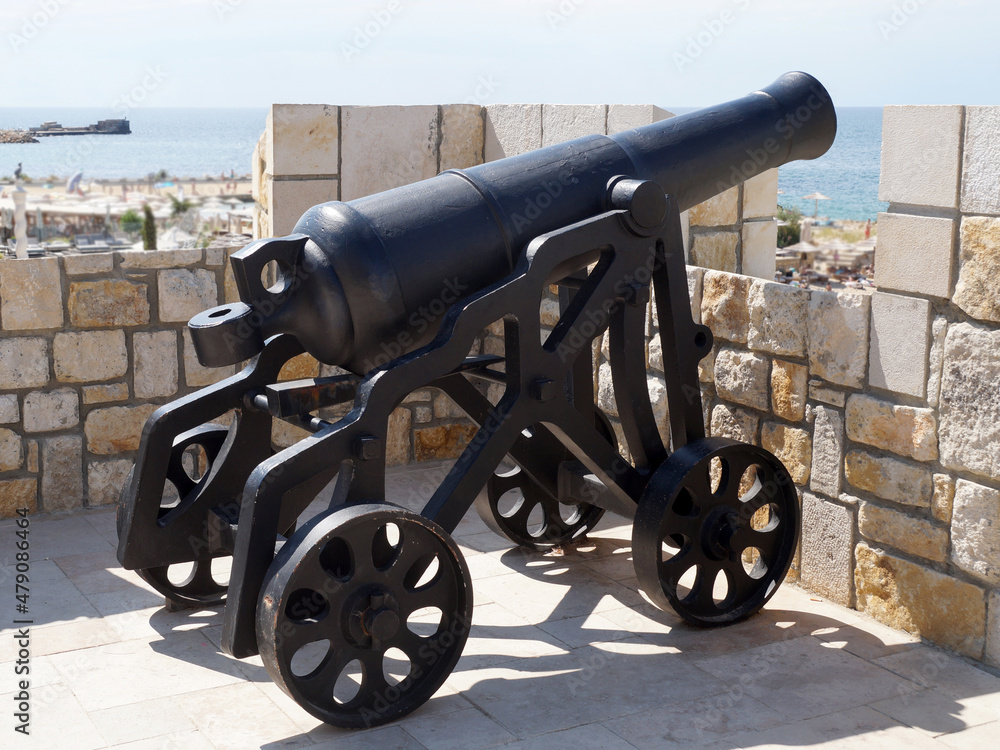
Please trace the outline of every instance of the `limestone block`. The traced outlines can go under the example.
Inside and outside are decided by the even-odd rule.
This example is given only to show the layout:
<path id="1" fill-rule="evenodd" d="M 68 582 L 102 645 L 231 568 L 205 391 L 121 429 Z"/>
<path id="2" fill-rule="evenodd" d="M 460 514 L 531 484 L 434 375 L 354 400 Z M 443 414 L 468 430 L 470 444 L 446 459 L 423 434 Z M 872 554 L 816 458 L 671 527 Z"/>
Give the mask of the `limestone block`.
<path id="1" fill-rule="evenodd" d="M 72 333 L 56 333 L 53 344 L 54 367 L 57 380 L 64 382 L 88 382 L 112 380 L 124 376 L 128 369 L 128 358 L 124 330 L 109 330 Z"/>
<path id="2" fill-rule="evenodd" d="M 417 406 L 414 410 L 414 418 L 416 422 L 422 424 L 431 422 L 433 419 L 433 412 L 431 407 L 423 406 Z"/>
<path id="3" fill-rule="evenodd" d="M 996 176 L 1000 171 L 1000 146 L 995 135 L 1000 131 L 1000 106 L 968 106 L 966 110 L 964 155 L 962 173 L 961 208 L 962 212 L 1000 214 L 1000 189 L 997 184 Z"/>
<path id="4" fill-rule="evenodd" d="M 887 202 L 956 208 L 961 148 L 960 140 L 963 106 L 888 106 L 883 109 L 883 124 L 879 199 Z"/>
<path id="5" fill-rule="evenodd" d="M 989 618 L 987 632 L 987 641 L 985 659 L 988 664 L 995 667 L 1000 667 L 1000 592 L 995 592 L 990 594 L 989 601 Z"/>
<path id="6" fill-rule="evenodd" d="M 440 170 L 455 169 L 463 169 L 482 163 L 483 159 L 484 137 L 483 109 L 480 105 L 466 104 L 455 104 L 442 106 L 442 139 L 440 149 Z"/>
<path id="7" fill-rule="evenodd" d="M 869 363 L 869 382 L 871 386 L 923 398 L 926 394 L 927 375 L 923 364 L 928 361 L 930 342 L 930 302 L 924 299 L 877 292 L 871 297 L 871 325 Z"/>
<path id="8" fill-rule="evenodd" d="M 95 409 L 87 415 L 84 429 L 87 439 L 87 448 L 90 453 L 101 455 L 109 455 L 138 449 L 143 426 L 148 418 L 158 407 L 152 404 L 142 404 L 134 406 L 119 406 Z"/>
<path id="9" fill-rule="evenodd" d="M 691 305 L 692 318 L 695 323 L 701 323 L 701 304 L 703 287 L 704 269 L 691 266 L 686 266 L 686 273 L 689 298 Z"/>
<path id="10" fill-rule="evenodd" d="M 808 317 L 809 355 L 811 373 L 832 383 L 856 388 L 861 386 L 865 374 L 868 348 L 868 322 L 871 298 L 864 294 L 848 292 L 824 292 L 818 291 L 811 294 Z"/>
<path id="11" fill-rule="evenodd" d="M 202 250 L 197 248 L 188 248 L 186 249 L 158 250 L 154 251 L 124 251 L 116 253 L 120 260 L 121 268 L 128 270 L 144 270 L 167 269 L 190 266 L 197 264 L 202 260 Z"/>
<path id="12" fill-rule="evenodd" d="M 37 440 L 30 440 L 26 442 L 28 446 L 27 461 L 27 469 L 30 473 L 37 474 L 39 470 L 39 448 Z"/>
<path id="13" fill-rule="evenodd" d="M 47 512 L 67 511 L 83 507 L 83 483 L 82 438 L 77 435 L 63 435 L 43 440 L 42 455 L 42 501 Z"/>
<path id="14" fill-rule="evenodd" d="M 273 448 L 280 450 L 287 448 L 291 446 L 310 435 L 309 432 L 301 428 L 281 420 L 273 420 L 271 432 L 271 441 Z"/>
<path id="15" fill-rule="evenodd" d="M 890 213 L 879 213 L 878 220 L 877 264 L 875 274 L 875 283 L 880 289 L 919 293 L 944 298 L 950 298 L 953 263 L 954 235 L 954 219 L 919 216 Z"/>
<path id="16" fill-rule="evenodd" d="M 938 456 L 937 425 L 933 410 L 892 404 L 866 395 L 850 396 L 847 405 L 847 431 L 849 439 L 921 461 L 935 460 Z"/>
<path id="17" fill-rule="evenodd" d="M 342 129 L 341 188 L 342 200 L 350 200 L 433 177 L 438 171 L 437 145 L 439 137 L 438 106 L 360 106 L 342 108 Z"/>
<path id="18" fill-rule="evenodd" d="M 142 399 L 169 396 L 176 393 L 178 385 L 178 357 L 176 331 L 158 331 L 156 332 L 136 332 L 134 336 L 134 386 L 135 396 Z"/>
<path id="19" fill-rule="evenodd" d="M 0 382 L 8 389 L 35 388 L 45 386 L 50 379 L 49 352 L 48 342 L 45 338 L 27 337 L 0 339 Z"/>
<path id="20" fill-rule="evenodd" d="M 50 391 L 34 391 L 26 394 L 24 404 L 24 430 L 30 433 L 54 431 L 74 426 L 79 423 L 79 397 L 76 391 L 71 389 L 61 389 Z"/>
<path id="21" fill-rule="evenodd" d="M 227 259 L 226 248 L 220 246 L 216 246 L 205 248 L 204 253 L 204 262 L 207 267 L 216 268 L 223 266 Z"/>
<path id="22" fill-rule="evenodd" d="M 811 468 L 812 444 L 812 439 L 807 431 L 778 423 L 770 422 L 764 424 L 761 431 L 761 446 L 776 456 L 784 465 L 796 484 L 807 484 Z"/>
<path id="23" fill-rule="evenodd" d="M 105 279 L 100 281 L 74 282 L 70 284 L 68 305 L 70 321 L 72 325 L 84 328 L 134 326 L 149 324 L 149 304 L 147 298 L 147 286 L 122 280 Z"/>
<path id="24" fill-rule="evenodd" d="M 20 436 L 11 430 L 4 428 L 0 428 L 0 472 L 17 470 L 21 467 L 24 461 L 24 455 L 23 442 Z"/>
<path id="25" fill-rule="evenodd" d="M 888 626 L 915 634 L 976 659 L 982 656 L 985 638 L 985 594 L 984 589 L 860 543 L 855 550 L 856 559 L 855 580 L 858 608 Z"/>
<path id="26" fill-rule="evenodd" d="M 542 143 L 543 147 L 594 134 L 604 135 L 606 125 L 606 106 L 601 105 L 542 104 Z"/>
<path id="27" fill-rule="evenodd" d="M 80 255 L 67 255 L 63 256 L 64 269 L 67 275 L 109 274 L 114 268 L 114 254 L 109 252 Z"/>
<path id="28" fill-rule="evenodd" d="M 442 392 L 435 396 L 433 403 L 433 408 L 434 416 L 439 419 L 452 419 L 463 418 L 466 416 L 465 412 L 454 403 L 451 398 Z"/>
<path id="29" fill-rule="evenodd" d="M 388 423 L 386 454 L 386 466 L 398 466 L 407 464 L 410 460 L 411 431 L 412 413 L 408 408 L 397 408 L 390 415 Z"/>
<path id="30" fill-rule="evenodd" d="M 729 226 L 737 224 L 739 205 L 739 186 L 737 185 L 689 209 L 689 221 L 692 226 Z"/>
<path id="31" fill-rule="evenodd" d="M 701 321 L 711 329 L 716 339 L 723 339 L 743 343 L 747 342 L 750 314 L 748 304 L 748 296 L 751 280 L 741 276 L 713 271 L 706 271 L 704 275 L 701 305 Z"/>
<path id="32" fill-rule="evenodd" d="M 335 178 L 327 180 L 277 180 L 272 183 L 271 191 L 273 203 L 269 212 L 270 231 L 273 236 L 283 236 L 292 232 L 297 222 L 307 210 L 317 205 L 339 199 L 338 190 L 338 182 Z"/>
<path id="33" fill-rule="evenodd" d="M 541 148 L 542 132 L 542 104 L 493 104 L 486 106 L 485 135 L 485 161 L 488 162 Z"/>
<path id="34" fill-rule="evenodd" d="M 477 428 L 473 425 L 465 423 L 450 424 L 416 429 L 414 433 L 414 452 L 416 461 L 420 462 L 448 458 L 457 458 L 476 434 Z"/>
<path id="35" fill-rule="evenodd" d="M 157 272 L 159 308 L 159 317 L 161 322 L 186 322 L 199 313 L 218 304 L 218 292 L 215 273 L 206 269 L 168 269 Z"/>
<path id="36" fill-rule="evenodd" d="M 955 491 L 955 480 L 947 474 L 933 474 L 933 490 L 931 502 L 931 507 L 934 517 L 943 523 L 950 524 L 952 520 Z"/>
<path id="37" fill-rule="evenodd" d="M 7 394 L 5 395 L 0 395 L 0 424 L 11 424 L 20 422 L 20 410 L 18 404 L 18 400 L 16 394 Z"/>
<path id="38" fill-rule="evenodd" d="M 971 482 L 959 478 L 956 484 L 951 530 L 952 538 L 952 561 L 961 569 L 994 586 L 1000 584 L 1000 491 Z"/>
<path id="39" fill-rule="evenodd" d="M 965 470 L 1000 481 L 1000 399 L 1000 332 L 968 323 L 960 323 L 949 328 L 946 339 L 941 394 L 939 399 L 941 460 L 946 467 L 957 470 Z"/>
<path id="40" fill-rule="evenodd" d="M 898 511 L 882 507 L 862 501 L 859 510 L 859 530 L 862 535 L 873 541 L 891 546 L 907 553 L 937 562 L 944 562 L 947 554 L 948 540 L 948 532 L 943 528 L 934 525 L 928 520 L 907 515 Z"/>
<path id="41" fill-rule="evenodd" d="M 774 217 L 777 209 L 778 169 L 770 169 L 746 181 L 743 187 L 743 220 Z"/>
<path id="42" fill-rule="evenodd" d="M 627 130 L 654 123 L 674 116 L 672 113 L 654 105 L 634 105 L 612 104 L 607 107 L 607 134 L 612 135 Z"/>
<path id="43" fill-rule="evenodd" d="M 319 104 L 272 104 L 268 115 L 263 156 L 268 174 L 279 176 L 325 176 L 338 174 L 339 142 L 339 107 Z"/>
<path id="44" fill-rule="evenodd" d="M 845 471 L 847 480 L 852 486 L 872 493 L 883 499 L 907 505 L 926 508 L 930 506 L 933 489 L 931 471 L 919 465 L 887 457 L 879 457 L 857 450 L 852 450 L 847 456 L 845 462 Z"/>
<path id="45" fill-rule="evenodd" d="M 29 514 L 35 514 L 37 510 L 37 479 L 19 479 L 0 481 L 0 518 L 15 518 L 19 509 L 26 508 Z"/>
<path id="46" fill-rule="evenodd" d="M 953 297 L 954 304 L 974 318 L 1000 324 L 1000 285 L 996 284 L 1000 273 L 1000 218 L 974 217 L 964 217 L 961 224 L 960 259 L 959 277 Z"/>
<path id="47" fill-rule="evenodd" d="M 64 320 L 62 291 L 58 258 L 31 258 L 27 259 L 8 259 L 0 265 L 0 317 L 5 331 L 61 328 Z"/>
<path id="48" fill-rule="evenodd" d="M 705 268 L 734 273 L 738 271 L 738 256 L 737 247 L 740 236 L 738 232 L 732 231 L 716 231 L 694 234 L 690 235 L 691 249 L 691 264 Z"/>
<path id="49" fill-rule="evenodd" d="M 729 349 L 722 349 L 717 354 L 714 372 L 714 380 L 718 394 L 722 398 L 763 411 L 768 410 L 769 403 L 768 392 L 769 361 L 761 355 Z"/>
<path id="50" fill-rule="evenodd" d="M 819 380 L 810 380 L 809 385 L 809 398 L 832 406 L 843 408 L 846 402 L 846 395 L 842 392 L 826 386 Z"/>
<path id="51" fill-rule="evenodd" d="M 127 383 L 116 383 L 112 384 L 106 384 L 83 386 L 83 404 L 89 404 L 125 401 L 129 399 L 129 389 Z"/>
<path id="52" fill-rule="evenodd" d="M 134 462 L 127 459 L 116 459 L 108 461 L 92 461 L 88 463 L 87 472 L 87 498 L 89 507 L 93 507 L 116 504 L 118 500 Z"/>
<path id="53" fill-rule="evenodd" d="M 647 390 L 654 417 L 661 439 L 665 445 L 669 445 L 670 437 L 670 429 L 666 388 L 664 378 L 660 376 L 647 376 Z"/>
<path id="54" fill-rule="evenodd" d="M 808 375 L 808 367 L 783 360 L 774 360 L 771 375 L 771 401 L 772 411 L 778 416 L 791 421 L 802 421 L 805 417 Z"/>
<path id="55" fill-rule="evenodd" d="M 189 331 L 185 328 L 182 332 L 183 344 L 184 381 L 189 387 L 200 387 L 216 383 L 232 375 L 235 366 L 231 365 L 223 367 L 214 368 L 202 366 L 198 360 Z"/>
<path id="56" fill-rule="evenodd" d="M 832 497 L 838 497 L 842 488 L 842 468 L 844 448 L 844 424 L 842 414 L 837 410 L 825 407 L 816 407 L 814 411 L 814 426 L 812 467 L 810 488 L 815 492 L 819 492 Z"/>
<path id="57" fill-rule="evenodd" d="M 558 323 L 560 316 L 559 301 L 549 296 L 542 297 L 539 311 L 540 315 L 540 321 L 543 326 L 554 326 Z"/>
<path id="58" fill-rule="evenodd" d="M 425 402 L 432 401 L 433 394 L 431 390 L 427 389 L 421 389 L 412 392 L 403 399 L 403 403 Z"/>
<path id="59" fill-rule="evenodd" d="M 747 341 L 749 348 L 785 356 L 805 357 L 807 344 L 807 327 L 802 324 L 808 317 L 810 293 L 804 290 L 771 281 L 755 280 L 750 283 L 747 299 L 749 322 Z"/>
<path id="60" fill-rule="evenodd" d="M 307 353 L 303 353 L 293 358 L 284 364 L 279 372 L 278 381 L 290 381 L 311 378 L 316 378 L 320 376 L 320 363 L 311 355 Z"/>
<path id="61" fill-rule="evenodd" d="M 934 320 L 932 327 L 929 357 L 929 367 L 927 387 L 927 397 L 928 405 L 936 408 L 939 404 L 946 338 L 948 327 L 947 319 L 942 316 L 938 316 Z"/>
<path id="62" fill-rule="evenodd" d="M 713 347 L 698 364 L 699 381 L 705 383 L 714 383 L 714 372 L 717 349 Z"/>
<path id="63" fill-rule="evenodd" d="M 712 410 L 711 415 L 710 434 L 715 437 L 725 437 L 742 442 L 755 444 L 757 440 L 757 434 L 760 418 L 754 414 L 743 409 L 726 404 L 718 404 Z"/>
<path id="64" fill-rule="evenodd" d="M 742 274 L 761 279 L 774 280 L 776 265 L 777 231 L 777 223 L 774 219 L 767 221 L 747 221 L 742 226 Z"/>
<path id="65" fill-rule="evenodd" d="M 852 554 L 854 521 L 850 510 L 809 493 L 803 493 L 802 515 L 801 567 L 800 584 L 843 606 L 852 606 Z"/>
<path id="66" fill-rule="evenodd" d="M 611 367 L 609 363 L 605 362 L 599 366 L 597 377 L 598 381 L 597 392 L 597 406 L 611 417 L 618 417 L 618 412 L 615 397 Z"/>

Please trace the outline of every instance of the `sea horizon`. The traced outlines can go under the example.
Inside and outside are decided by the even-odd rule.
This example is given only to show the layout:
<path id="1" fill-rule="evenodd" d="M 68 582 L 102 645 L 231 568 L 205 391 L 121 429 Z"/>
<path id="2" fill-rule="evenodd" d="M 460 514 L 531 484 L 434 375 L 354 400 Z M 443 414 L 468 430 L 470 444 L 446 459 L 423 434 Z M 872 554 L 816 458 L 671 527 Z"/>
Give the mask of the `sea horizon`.
<path id="1" fill-rule="evenodd" d="M 34 181 L 57 184 L 82 171 L 84 180 L 142 180 L 163 170 L 179 178 L 220 178 L 223 173 L 250 174 L 253 150 L 266 125 L 268 107 L 142 107 L 123 114 L 106 107 L 0 107 L 0 129 L 25 129 L 55 120 L 68 127 L 83 127 L 104 119 L 117 119 L 127 113 L 133 133 L 129 135 L 70 136 L 42 138 L 38 144 L 0 144 L 0 178 L 10 178 L 19 162 Z M 819 214 L 832 219 L 873 220 L 889 205 L 877 200 L 880 164 L 882 107 L 844 107 L 838 107 L 839 132 L 831 150 L 818 160 L 794 162 L 779 168 L 779 204 L 812 217 L 816 205 L 803 197 L 818 191 L 831 199 L 819 202 Z M 680 114 L 693 108 L 666 106 L 666 110 Z"/>

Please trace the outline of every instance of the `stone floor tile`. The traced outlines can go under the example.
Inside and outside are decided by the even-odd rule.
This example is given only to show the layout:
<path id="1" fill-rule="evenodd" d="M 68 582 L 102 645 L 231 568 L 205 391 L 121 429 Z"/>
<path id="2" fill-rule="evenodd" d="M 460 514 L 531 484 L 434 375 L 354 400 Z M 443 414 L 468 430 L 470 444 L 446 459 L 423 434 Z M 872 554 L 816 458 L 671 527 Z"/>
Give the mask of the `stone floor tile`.
<path id="1" fill-rule="evenodd" d="M 666 748 L 700 746 L 713 743 L 732 733 L 767 729 L 787 722 L 776 711 L 746 695 L 738 686 L 732 686 L 724 693 L 692 701 L 669 702 L 655 708 L 604 722 L 614 733 L 639 748 Z"/>
<path id="2" fill-rule="evenodd" d="M 91 526 L 95 529 L 99 536 L 107 541 L 115 548 L 117 548 L 118 540 L 116 516 L 116 509 L 112 506 L 88 512 L 83 516 Z"/>
<path id="3" fill-rule="evenodd" d="M 32 576 L 29 583 L 29 599 L 28 603 L 29 613 L 22 618 L 34 620 L 32 628 L 40 632 L 44 627 L 81 620 L 98 617 L 98 612 L 84 595 L 80 593 L 69 579 L 61 575 L 37 580 Z M 10 619 L 6 618 L 0 631 L 0 639 L 17 628 L 9 624 Z M 13 598 L 13 584 L 7 590 Z"/>
<path id="4" fill-rule="evenodd" d="M 811 636 L 806 636 L 786 641 L 778 642 L 719 657 L 698 661 L 697 665 L 732 686 L 741 685 L 747 694 L 773 708 L 791 720 L 805 719 L 903 695 L 917 688 L 914 684 L 857 657 Z"/>
<path id="5" fill-rule="evenodd" d="M 947 747 L 959 750 L 993 750 L 997 747 L 1000 736 L 1000 720 L 989 724 L 984 724 L 952 734 L 943 735 L 937 738 L 938 742 Z"/>
<path id="6" fill-rule="evenodd" d="M 922 690 L 915 693 L 871 704 L 872 708 L 931 737 L 960 731 L 979 725 L 997 721 L 1000 717 L 1000 692 L 978 696 L 955 698 L 936 690 Z"/>
<path id="7" fill-rule="evenodd" d="M 236 667 L 197 631 L 173 633 L 169 638 L 135 640 L 49 656 L 88 711 L 98 710 L 201 690 L 242 681 L 243 676 Z"/>
<path id="8" fill-rule="evenodd" d="M 151 700 L 90 712 L 89 717 L 108 744 L 112 746 L 179 733 L 186 733 L 196 729 L 194 723 L 186 717 L 175 700 L 168 698 L 157 698 Z"/>
<path id="9" fill-rule="evenodd" d="M 177 695 L 174 699 L 186 716 L 211 743 L 220 750 L 238 750 L 272 744 L 276 747 L 300 747 L 314 744 L 281 709 L 251 683 L 242 682 Z"/>
<path id="10" fill-rule="evenodd" d="M 503 559 L 493 555 L 478 553 L 465 558 L 473 581 L 477 581 L 497 575 L 504 575 L 512 572 L 512 568 L 505 564 Z"/>
<path id="11" fill-rule="evenodd" d="M 572 750 L 634 750 L 634 746 L 608 728 L 598 724 L 587 724 L 578 727 L 534 736 L 505 746 L 505 750 L 556 750 L 560 748 L 572 748 Z"/>
<path id="12" fill-rule="evenodd" d="M 87 618 L 42 628 L 32 634 L 32 654 L 36 656 L 49 655 L 109 644 L 120 640 L 119 632 L 100 619 Z M 0 643 L 5 643 L 7 639 L 3 639 Z"/>
<path id="13" fill-rule="evenodd" d="M 124 588 L 103 592 L 87 594 L 87 599 L 102 616 L 114 615 L 148 608 L 163 607 L 165 599 L 163 595 L 147 587 L 129 586 Z"/>
<path id="14" fill-rule="evenodd" d="M 152 587 L 140 578 L 136 572 L 124 570 L 118 562 L 114 551 L 109 549 L 77 555 L 55 558 L 54 561 L 84 596 L 124 590 L 134 587 L 153 592 Z"/>
<path id="15" fill-rule="evenodd" d="M 454 673 L 449 680 L 465 697 L 520 737 L 571 728 L 586 723 L 614 718 L 682 699 L 692 699 L 722 692 L 723 683 L 677 655 L 670 654 L 640 639 L 633 639 L 589 645 L 562 655 L 520 659 L 491 668 L 467 673 Z"/>
<path id="16" fill-rule="evenodd" d="M 626 587 L 580 565 L 562 566 L 556 564 L 529 568 L 525 571 L 476 581 L 476 590 L 484 593 L 491 600 L 535 622 L 573 617 L 639 604 L 643 600 L 637 593 Z"/>
<path id="17" fill-rule="evenodd" d="M 425 746 L 415 739 L 399 726 L 389 726 L 365 732 L 345 735 L 341 737 L 313 745 L 311 750 L 370 750 L 375 747 L 379 750 L 424 750 Z"/>
<path id="18" fill-rule="evenodd" d="M 476 605 L 473 615 L 473 625 L 467 642 L 456 670 L 469 671 L 480 669 L 516 659 L 566 653 L 567 647 L 556 638 L 509 610 L 494 603 Z"/>
<path id="19" fill-rule="evenodd" d="M 507 743 L 516 738 L 501 725 L 474 707 L 448 714 L 416 717 L 405 723 L 405 731 L 423 745 L 434 750 L 476 750 L 480 748 L 490 748 Z"/>
<path id="20" fill-rule="evenodd" d="M 169 636 L 174 633 L 202 629 L 214 626 L 221 627 L 223 608 L 199 610 L 183 610 L 176 612 L 168 612 L 161 601 L 155 606 L 104 616 L 101 621 L 118 633 L 118 640 L 123 641 Z"/>
<path id="21" fill-rule="evenodd" d="M 487 531 L 480 533 L 457 536 L 456 539 L 462 549 L 468 548 L 478 553 L 500 552 L 508 550 L 513 548 L 513 543 L 506 539 L 491 531 Z"/>
<path id="22" fill-rule="evenodd" d="M 876 659 L 874 663 L 903 677 L 922 687 L 934 690 L 954 698 L 961 698 L 994 694 L 1000 694 L 1000 678 L 971 665 L 959 657 L 952 656 L 940 649 L 922 645 L 905 652 Z"/>
<path id="23" fill-rule="evenodd" d="M 115 550 L 112 542 L 93 532 L 94 528 L 84 515 L 72 515 L 59 518 L 33 520 L 30 527 L 33 567 L 42 559 L 50 559 L 110 549 Z M 0 560 L 5 564 L 9 564 L 9 560 Z"/>
<path id="24" fill-rule="evenodd" d="M 608 642 L 631 637 L 633 634 L 608 619 L 600 614 L 592 613 L 588 615 L 540 623 L 538 627 L 543 631 L 553 636 L 570 648 L 577 648 L 595 642 Z"/>
<path id="25" fill-rule="evenodd" d="M 6 748 L 26 747 L 36 750 L 87 750 L 106 747 L 107 743 L 95 726 L 65 681 L 60 681 L 41 688 L 33 680 L 31 698 L 29 737 L 23 738 L 13 732 L 14 718 L 9 708 L 14 706 L 14 693 L 0 695 L 0 704 L 5 707 L 5 724 L 3 731 L 4 740 L 2 744 Z M 72 746 L 67 741 L 67 729 L 72 731 Z M 28 740 L 21 744 L 20 739 Z"/>
<path id="26" fill-rule="evenodd" d="M 160 736 L 113 746 L 112 750 L 214 750 L 214 747 L 202 733 L 195 730 L 193 731 L 179 731 Z"/>
<path id="27" fill-rule="evenodd" d="M 65 578 L 65 575 L 53 560 L 32 559 L 30 563 L 30 569 L 29 573 L 30 581 L 37 582 L 45 580 L 50 580 L 54 578 Z M 15 564 L 0 566 L 0 584 L 7 585 L 7 582 L 15 579 L 17 573 Z"/>
<path id="28" fill-rule="evenodd" d="M 756 750 L 785 750 L 792 746 L 808 747 L 812 750 L 839 750 L 843 748 L 877 748 L 881 750 L 943 750 L 936 741 L 869 708 L 863 706 L 854 709 L 833 713 L 758 732 L 738 733 L 728 737 L 727 741 L 734 746 Z"/>

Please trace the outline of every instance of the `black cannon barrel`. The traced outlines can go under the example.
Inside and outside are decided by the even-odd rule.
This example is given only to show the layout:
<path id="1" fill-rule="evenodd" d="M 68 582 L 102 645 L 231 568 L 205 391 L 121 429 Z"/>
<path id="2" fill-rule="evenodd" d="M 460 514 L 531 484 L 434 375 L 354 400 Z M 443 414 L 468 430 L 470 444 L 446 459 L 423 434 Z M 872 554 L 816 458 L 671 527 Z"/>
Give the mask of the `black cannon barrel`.
<path id="1" fill-rule="evenodd" d="M 533 238 L 608 210 L 608 184 L 616 175 L 654 181 L 684 210 L 758 174 L 796 159 L 814 159 L 829 150 L 836 133 L 836 114 L 828 92 L 815 78 L 799 72 L 786 74 L 767 87 L 736 100 L 610 136 L 593 135 L 467 169 L 449 171 L 427 180 L 348 202 L 330 202 L 313 207 L 304 214 L 289 237 L 256 241 L 231 257 L 242 303 L 214 308 L 196 316 L 189 324 L 200 361 L 216 367 L 247 359 L 261 349 L 264 338 L 281 333 L 293 334 L 316 359 L 361 373 L 428 342 L 436 330 L 441 316 L 450 304 L 509 275 L 525 247 Z M 278 265 L 277 282 L 266 288 L 261 275 L 272 260 Z"/>

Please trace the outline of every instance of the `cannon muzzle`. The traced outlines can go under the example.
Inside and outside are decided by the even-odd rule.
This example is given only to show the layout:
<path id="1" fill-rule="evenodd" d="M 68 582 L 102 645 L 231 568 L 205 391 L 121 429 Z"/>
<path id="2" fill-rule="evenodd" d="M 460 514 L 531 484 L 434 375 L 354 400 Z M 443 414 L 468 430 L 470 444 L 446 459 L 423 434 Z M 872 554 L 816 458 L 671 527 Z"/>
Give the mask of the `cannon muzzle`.
<path id="1" fill-rule="evenodd" d="M 198 358 L 205 366 L 221 366 L 245 360 L 260 351 L 265 339 L 283 332 L 293 335 L 318 360 L 362 373 L 429 342 L 449 305 L 508 276 L 531 239 L 612 209 L 610 187 L 619 176 L 656 182 L 682 211 L 760 173 L 794 160 L 818 158 L 832 146 L 836 132 L 836 114 L 828 92 L 814 77 L 796 71 L 740 99 L 610 136 L 589 136 L 463 170 L 450 170 L 430 179 L 351 201 L 323 203 L 306 211 L 289 237 L 256 241 L 232 256 L 233 271 L 242 302 L 207 310 L 189 322 Z M 276 280 L 268 286 L 265 266 L 277 264 Z"/>

